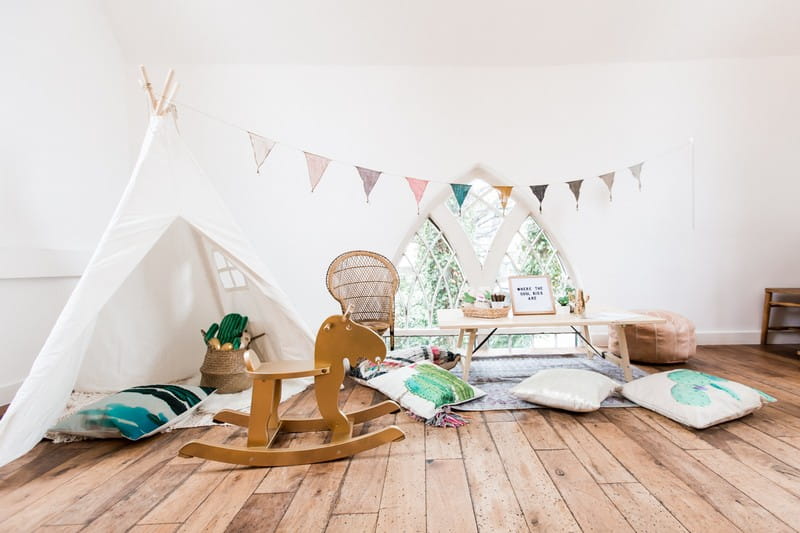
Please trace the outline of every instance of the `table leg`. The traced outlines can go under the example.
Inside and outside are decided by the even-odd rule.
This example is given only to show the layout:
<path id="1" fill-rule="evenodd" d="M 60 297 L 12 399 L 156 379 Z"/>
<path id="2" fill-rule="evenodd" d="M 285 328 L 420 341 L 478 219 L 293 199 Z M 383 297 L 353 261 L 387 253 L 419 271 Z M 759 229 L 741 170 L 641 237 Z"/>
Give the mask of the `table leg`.
<path id="1" fill-rule="evenodd" d="M 476 339 L 477 333 L 477 329 L 470 329 L 466 331 L 468 335 L 466 352 L 462 358 L 461 362 L 462 366 L 463 374 L 463 379 L 466 383 L 468 381 L 470 366 Z"/>
<path id="2" fill-rule="evenodd" d="M 626 335 L 626 329 L 625 325 L 614 325 L 617 335 L 619 344 L 621 364 L 625 380 L 629 382 L 633 379 L 631 370 L 629 354 Z"/>
<path id="3" fill-rule="evenodd" d="M 765 295 L 763 311 L 762 316 L 762 323 L 760 343 L 763 345 L 767 343 L 767 338 L 770 318 L 771 308 L 771 303 L 772 295 L 770 291 L 765 290 Z"/>
<path id="4" fill-rule="evenodd" d="M 592 344 L 589 327 L 587 326 L 582 326 L 582 333 L 584 341 L 584 350 L 587 358 L 591 359 L 595 356 L 590 346 Z"/>
<path id="5" fill-rule="evenodd" d="M 459 333 L 457 338 L 456 347 L 457 348 L 461 348 L 463 344 L 464 333 L 465 333 L 463 329 L 459 329 Z"/>

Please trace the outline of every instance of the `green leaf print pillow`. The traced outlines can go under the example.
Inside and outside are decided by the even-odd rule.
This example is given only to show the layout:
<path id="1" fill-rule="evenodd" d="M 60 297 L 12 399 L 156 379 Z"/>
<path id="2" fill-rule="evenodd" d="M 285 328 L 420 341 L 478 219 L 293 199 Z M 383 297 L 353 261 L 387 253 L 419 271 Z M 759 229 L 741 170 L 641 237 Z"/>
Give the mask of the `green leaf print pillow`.
<path id="1" fill-rule="evenodd" d="M 134 441 L 151 436 L 175 424 L 195 409 L 214 392 L 214 388 L 208 387 L 173 385 L 148 385 L 129 388 L 90 404 L 61 420 L 48 431 L 97 438 L 125 438 Z"/>
<path id="2" fill-rule="evenodd" d="M 641 406 L 688 426 L 701 429 L 744 416 L 760 408 L 763 402 L 776 401 L 771 396 L 745 385 L 712 375 L 686 369 L 680 369 L 655 374 L 630 382 L 623 386 L 622 393 L 625 397 Z"/>
<path id="3" fill-rule="evenodd" d="M 368 385 L 378 390 L 416 415 L 427 420 L 432 419 L 444 406 L 455 405 L 467 402 L 485 395 L 483 391 L 468 384 L 450 372 L 439 367 L 432 363 L 425 361 L 397 369 L 369 380 Z"/>

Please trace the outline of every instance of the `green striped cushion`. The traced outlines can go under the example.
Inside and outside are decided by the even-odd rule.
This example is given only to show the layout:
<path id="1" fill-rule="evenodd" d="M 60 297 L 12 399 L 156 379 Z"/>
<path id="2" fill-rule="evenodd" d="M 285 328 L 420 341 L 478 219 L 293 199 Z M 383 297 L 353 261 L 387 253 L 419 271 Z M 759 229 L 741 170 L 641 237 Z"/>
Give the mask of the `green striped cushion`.
<path id="1" fill-rule="evenodd" d="M 214 392 L 214 388 L 208 387 L 173 385 L 148 385 L 129 388 L 86 406 L 57 423 L 50 431 L 97 438 L 124 438 L 135 441 L 152 435 L 176 423 L 186 416 Z"/>

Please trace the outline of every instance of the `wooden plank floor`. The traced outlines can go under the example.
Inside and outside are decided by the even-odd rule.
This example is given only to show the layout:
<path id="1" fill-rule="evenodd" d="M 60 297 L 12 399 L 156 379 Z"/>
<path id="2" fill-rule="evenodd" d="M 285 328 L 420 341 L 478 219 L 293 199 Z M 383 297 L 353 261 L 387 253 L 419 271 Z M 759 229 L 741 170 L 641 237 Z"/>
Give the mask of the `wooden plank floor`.
<path id="1" fill-rule="evenodd" d="M 134 445 L 115 441 L 87 441 L 61 445 L 43 442 L 24 457 L 0 469 L 0 532 L 33 531 L 66 532 L 78 531 L 187 532 L 210 531 L 351 531 L 492 531 L 715 531 L 800 531 L 800 361 L 792 347 L 720 346 L 701 348 L 689 367 L 751 384 L 780 399 L 745 419 L 695 432 L 643 409 L 607 409 L 579 416 L 551 410 L 500 411 L 475 414 L 470 424 L 457 430 L 426 427 L 403 414 L 385 416 L 356 431 L 375 429 L 395 422 L 406 431 L 407 439 L 346 460 L 308 466 L 250 469 L 176 457 L 176 451 L 189 439 L 200 438 L 217 442 L 243 442 L 243 430 L 226 426 L 174 431 Z M 349 410 L 384 399 L 372 390 L 349 383 L 340 398 Z M 289 414 L 307 416 L 315 410 L 313 396 L 306 391 L 281 407 Z M 323 442 L 324 432 L 284 437 L 282 445 Z"/>

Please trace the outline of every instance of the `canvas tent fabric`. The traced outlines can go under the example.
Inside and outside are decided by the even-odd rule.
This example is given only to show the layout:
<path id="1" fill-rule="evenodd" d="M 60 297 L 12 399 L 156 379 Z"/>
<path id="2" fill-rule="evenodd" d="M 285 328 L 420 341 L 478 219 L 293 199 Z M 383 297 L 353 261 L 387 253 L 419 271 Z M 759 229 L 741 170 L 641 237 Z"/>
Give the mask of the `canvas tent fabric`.
<path id="1" fill-rule="evenodd" d="M 112 392 L 136 385 L 162 383 L 185 379 L 197 374 L 205 353 L 199 330 L 232 311 L 248 316 L 250 333 L 267 333 L 253 344 L 261 359 L 313 359 L 313 337 L 281 291 L 186 146 L 171 117 L 152 116 L 133 174 L 120 202 L 89 263 L 26 378 L 0 422 L 0 466 L 28 452 L 60 416 L 73 389 L 92 392 Z M 286 383 L 284 398 L 303 389 L 308 382 Z"/>

